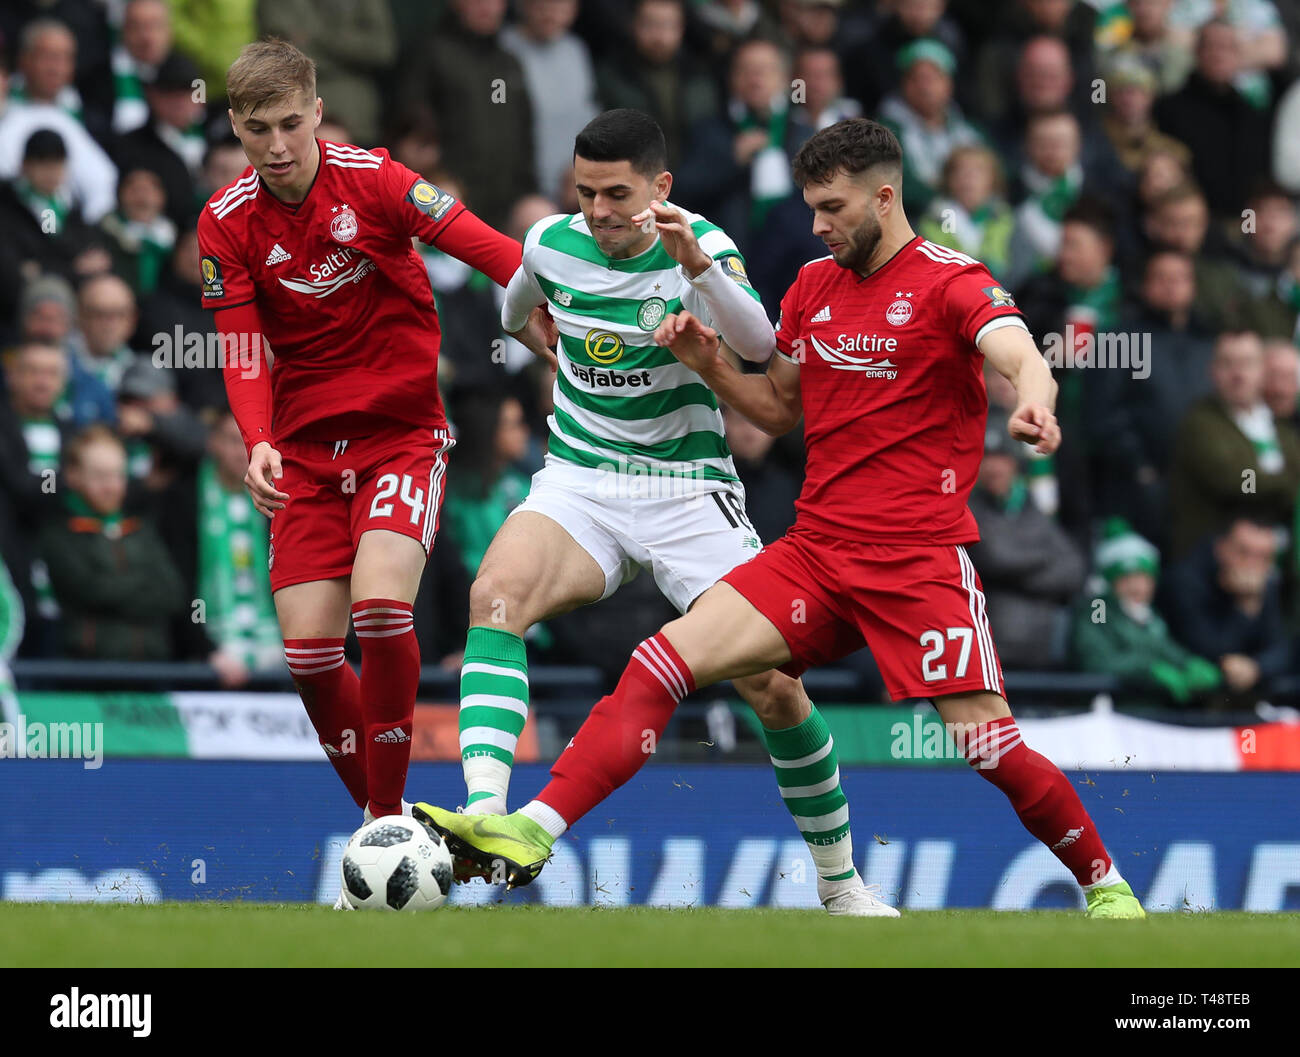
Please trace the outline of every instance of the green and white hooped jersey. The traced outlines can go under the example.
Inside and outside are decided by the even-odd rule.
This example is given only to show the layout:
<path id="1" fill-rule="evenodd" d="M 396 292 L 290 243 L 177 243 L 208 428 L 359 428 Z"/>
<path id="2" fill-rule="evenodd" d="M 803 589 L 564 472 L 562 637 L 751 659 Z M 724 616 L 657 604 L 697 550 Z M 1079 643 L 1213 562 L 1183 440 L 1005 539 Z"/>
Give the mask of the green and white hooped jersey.
<path id="1" fill-rule="evenodd" d="M 738 480 L 715 396 L 698 375 L 650 340 L 665 315 L 685 309 L 711 326 L 713 322 L 704 301 L 659 241 L 640 255 L 622 260 L 607 259 L 597 245 L 582 214 L 549 216 L 532 226 L 523 243 L 523 269 L 539 298 L 544 297 L 560 332 L 559 367 L 554 389 L 554 413 L 550 418 L 550 457 L 577 466 L 629 475 L 658 475 L 678 479 L 688 492 L 692 480 L 706 490 Z M 724 231 L 696 214 L 682 210 L 705 253 L 718 260 L 756 301 L 759 296 L 748 283 L 742 256 Z"/>

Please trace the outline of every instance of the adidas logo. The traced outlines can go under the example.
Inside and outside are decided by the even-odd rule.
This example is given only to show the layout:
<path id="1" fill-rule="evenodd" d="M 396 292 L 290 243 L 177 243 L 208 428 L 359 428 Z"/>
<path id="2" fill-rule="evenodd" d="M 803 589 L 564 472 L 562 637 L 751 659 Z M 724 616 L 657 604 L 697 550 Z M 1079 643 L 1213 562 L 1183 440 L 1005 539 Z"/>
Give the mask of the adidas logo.
<path id="1" fill-rule="evenodd" d="M 280 263 L 291 259 L 291 255 L 277 242 L 266 259 L 265 264 L 268 266 Z"/>
<path id="2" fill-rule="evenodd" d="M 1052 846 L 1052 851 L 1069 846 L 1077 841 L 1084 831 L 1083 827 L 1069 829 L 1064 837 L 1056 844 Z"/>
<path id="3" fill-rule="evenodd" d="M 826 305 L 822 309 L 812 316 L 810 322 L 814 323 L 827 322 L 831 321 L 831 313 L 830 306 Z"/>
<path id="4" fill-rule="evenodd" d="M 373 740 L 377 743 L 384 743 L 395 744 L 411 741 L 410 736 L 399 727 L 396 727 L 391 730 L 378 733 Z"/>

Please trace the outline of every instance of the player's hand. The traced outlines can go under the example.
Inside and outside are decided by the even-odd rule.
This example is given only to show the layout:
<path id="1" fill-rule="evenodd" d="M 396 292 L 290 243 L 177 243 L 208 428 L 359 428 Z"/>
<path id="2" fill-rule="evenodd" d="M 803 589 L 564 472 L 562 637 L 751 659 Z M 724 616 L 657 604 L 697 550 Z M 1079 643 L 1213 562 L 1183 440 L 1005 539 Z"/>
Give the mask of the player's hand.
<path id="1" fill-rule="evenodd" d="M 283 509 L 289 496 L 275 487 L 274 481 L 283 476 L 280 453 L 264 440 L 253 447 L 250 456 L 249 465 L 244 480 L 257 510 L 269 518 L 273 518 L 276 511 Z"/>
<path id="2" fill-rule="evenodd" d="M 520 331 L 509 332 L 511 337 L 523 344 L 533 354 L 547 363 L 553 373 L 558 370 L 558 359 L 553 349 L 558 344 L 559 336 L 558 329 L 546 308 L 538 306 L 531 311 L 526 324 Z"/>
<path id="3" fill-rule="evenodd" d="M 657 232 L 666 252 L 684 268 L 689 278 L 695 278 L 712 265 L 713 261 L 700 247 L 697 239 L 685 217 L 678 209 L 653 200 L 647 209 L 631 218 L 633 224 L 644 225 L 653 218 Z"/>
<path id="4" fill-rule="evenodd" d="M 716 330 L 706 326 L 696 317 L 686 311 L 667 315 L 653 334 L 652 339 L 656 345 L 668 348 L 680 362 L 702 375 L 718 362 L 720 351 L 720 339 Z"/>
<path id="5" fill-rule="evenodd" d="M 243 686 L 248 682 L 250 673 L 238 656 L 218 649 L 210 655 L 208 659 L 209 663 L 217 673 L 220 685 L 226 689 L 235 689 Z"/>
<path id="6" fill-rule="evenodd" d="M 1012 437 L 1018 440 L 1035 445 L 1035 450 L 1041 454 L 1051 454 L 1059 448 L 1061 441 L 1061 432 L 1055 416 L 1047 407 L 1037 404 L 1026 404 L 1017 408 L 1008 421 L 1008 431 Z"/>

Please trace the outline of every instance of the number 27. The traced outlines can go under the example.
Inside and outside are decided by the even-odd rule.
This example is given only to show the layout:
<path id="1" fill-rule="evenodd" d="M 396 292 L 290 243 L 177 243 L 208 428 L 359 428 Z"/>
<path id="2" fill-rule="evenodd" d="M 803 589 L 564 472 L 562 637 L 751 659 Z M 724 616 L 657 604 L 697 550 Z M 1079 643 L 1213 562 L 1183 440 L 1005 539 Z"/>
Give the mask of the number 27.
<path id="1" fill-rule="evenodd" d="M 931 664 L 945 652 L 946 644 L 944 635 L 938 630 L 928 630 L 920 635 L 919 644 L 928 648 L 922 659 L 922 673 L 925 681 L 935 681 L 947 679 L 947 664 L 941 663 L 935 667 Z M 969 661 L 973 631 L 971 627 L 948 627 L 946 631 L 946 640 L 950 642 L 960 640 L 961 646 L 956 668 L 955 678 L 965 677 Z"/>

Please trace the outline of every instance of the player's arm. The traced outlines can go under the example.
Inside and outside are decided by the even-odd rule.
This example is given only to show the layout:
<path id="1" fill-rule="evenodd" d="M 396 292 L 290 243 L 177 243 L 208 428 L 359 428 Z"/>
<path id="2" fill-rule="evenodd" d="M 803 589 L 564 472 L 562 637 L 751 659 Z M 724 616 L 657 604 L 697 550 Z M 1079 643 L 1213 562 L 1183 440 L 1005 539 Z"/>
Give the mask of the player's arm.
<path id="1" fill-rule="evenodd" d="M 281 458 L 272 441 L 271 428 L 271 389 L 259 314 L 254 303 L 215 310 L 214 317 L 222 348 L 227 351 L 223 365 L 223 375 L 229 404 L 249 454 L 249 466 L 245 476 L 245 484 L 257 509 L 269 518 L 282 507 L 288 496 L 275 487 L 274 480 L 282 476 Z"/>
<path id="2" fill-rule="evenodd" d="M 767 363 L 776 347 L 775 336 L 758 294 L 749 283 L 743 260 L 728 239 L 725 244 L 733 253 L 715 249 L 719 256 L 713 257 L 702 247 L 686 218 L 677 209 L 653 201 L 647 210 L 631 219 L 636 223 L 644 223 L 653 218 L 664 248 L 680 266 L 682 272 L 727 343 L 744 359 L 758 363 Z"/>
<path id="3" fill-rule="evenodd" d="M 977 344 L 981 352 L 1000 374 L 1013 383 L 1018 395 L 1018 404 L 1008 423 L 1008 431 L 1016 439 L 1036 445 L 1036 451 L 1045 454 L 1053 452 L 1060 446 L 1061 434 L 1054 412 L 1058 387 L 1046 362 L 1028 331 L 1018 319 L 1010 325 L 986 327 Z"/>
<path id="4" fill-rule="evenodd" d="M 501 315 L 502 328 L 512 337 L 530 350 L 534 355 L 548 363 L 553 371 L 558 369 L 558 359 L 552 348 L 558 341 L 558 329 L 545 309 L 546 297 L 536 280 L 522 263 L 507 285 Z"/>
<path id="5" fill-rule="evenodd" d="M 722 401 L 743 415 L 768 434 L 778 436 L 791 430 L 802 415 L 798 364 L 780 355 L 770 358 L 766 374 L 746 374 L 737 369 L 724 354 L 718 332 L 687 312 L 667 315 L 653 336 L 655 343 L 669 348 L 677 359 L 696 372 Z"/>

